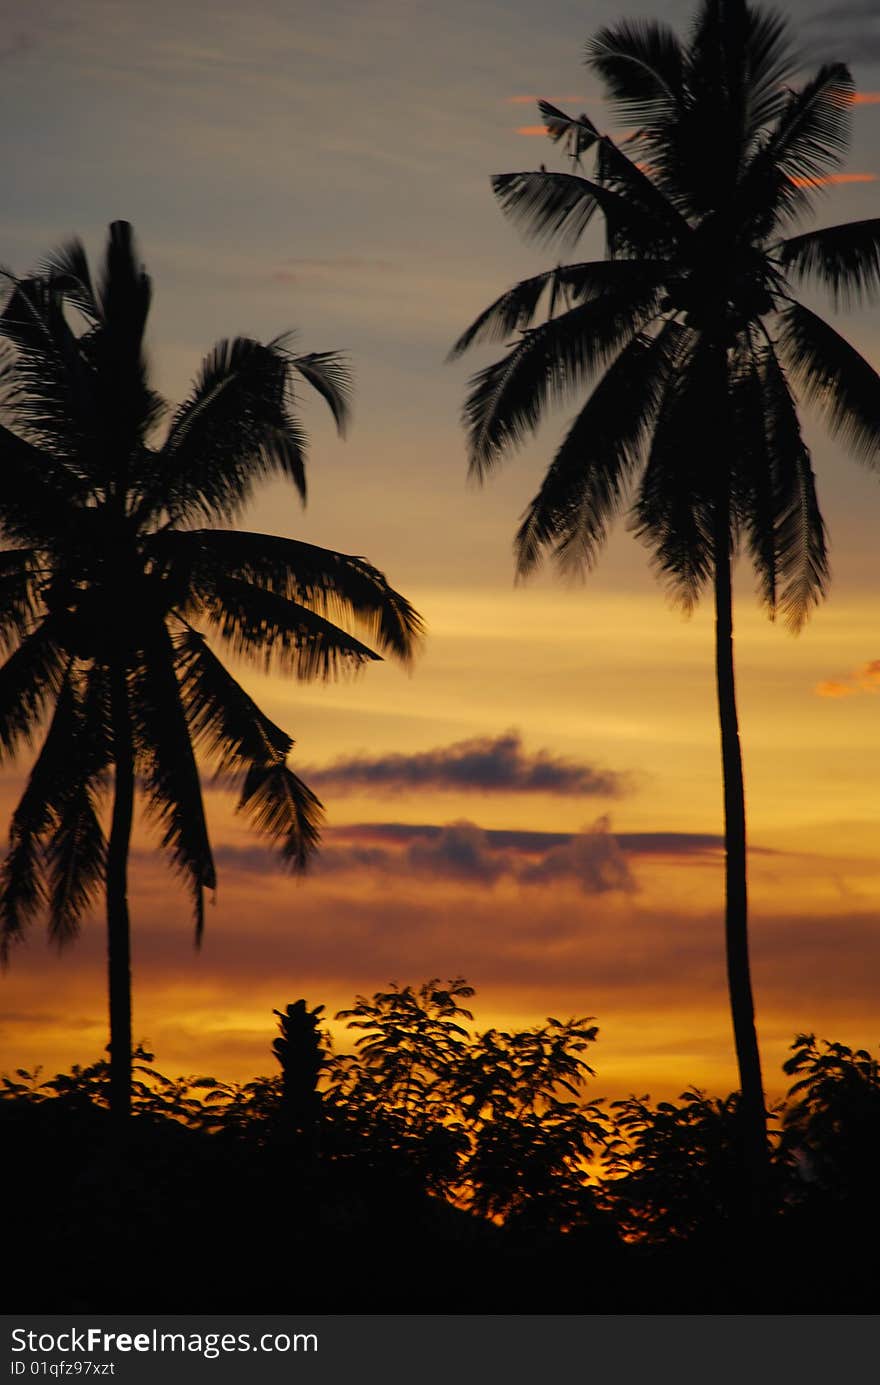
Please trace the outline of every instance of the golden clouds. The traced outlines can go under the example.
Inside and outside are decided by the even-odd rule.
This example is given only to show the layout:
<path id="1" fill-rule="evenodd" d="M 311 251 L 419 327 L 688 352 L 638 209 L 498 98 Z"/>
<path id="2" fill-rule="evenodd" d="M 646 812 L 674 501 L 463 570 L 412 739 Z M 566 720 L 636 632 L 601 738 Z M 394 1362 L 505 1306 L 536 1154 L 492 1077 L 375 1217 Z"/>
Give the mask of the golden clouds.
<path id="1" fill-rule="evenodd" d="M 871 660 L 844 677 L 824 681 L 816 685 L 815 692 L 819 697 L 834 698 L 848 697 L 860 693 L 875 693 L 880 691 L 880 660 Z"/>
<path id="2" fill-rule="evenodd" d="M 134 868 L 135 1036 L 147 1040 L 162 1072 L 208 1072 L 241 1080 L 271 1070 L 272 1009 L 302 997 L 333 1012 L 395 979 L 403 985 L 431 975 L 463 974 L 478 988 L 478 1024 L 526 1026 L 550 1014 L 595 1013 L 602 1035 L 596 1059 L 600 1089 L 616 1096 L 635 1090 L 674 1095 L 692 1081 L 724 1092 L 736 1084 L 730 1052 L 722 938 L 721 853 L 697 843 L 692 854 L 627 853 L 641 889 L 635 894 L 605 890 L 585 897 L 573 875 L 526 890 L 501 879 L 496 890 L 477 889 L 466 876 L 435 881 L 427 871 L 370 876 L 328 873 L 295 884 L 278 873 L 227 870 L 201 953 L 192 948 L 187 916 L 171 875 L 151 852 L 139 855 Z M 808 1028 L 845 1042 L 866 1043 L 876 1006 L 874 980 L 880 960 L 873 896 L 833 896 L 834 880 L 849 864 L 815 855 L 755 858 L 753 875 L 755 964 L 759 1018 L 769 1075 L 777 1071 L 796 1030 Z M 105 1043 L 104 927 L 97 916 L 62 958 L 36 942 L 21 951 L 6 978 L 0 1037 L 5 1052 L 26 1068 L 40 1061 L 51 1071 L 97 1057 Z M 467 841 L 448 836 L 410 838 L 429 846 L 461 848 Z"/>

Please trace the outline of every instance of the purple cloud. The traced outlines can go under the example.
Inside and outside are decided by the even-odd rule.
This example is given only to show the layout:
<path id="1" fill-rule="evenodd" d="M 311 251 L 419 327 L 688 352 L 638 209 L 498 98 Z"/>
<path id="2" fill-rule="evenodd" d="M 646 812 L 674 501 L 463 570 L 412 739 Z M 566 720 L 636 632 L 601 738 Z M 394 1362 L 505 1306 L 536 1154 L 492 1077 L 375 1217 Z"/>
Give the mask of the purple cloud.
<path id="1" fill-rule="evenodd" d="M 618 840 L 610 831 L 606 817 L 579 833 L 569 834 L 488 831 L 469 821 L 410 828 L 395 824 L 363 825 L 331 831 L 313 863 L 316 876 L 364 872 L 411 879 L 426 878 L 439 881 L 452 881 L 490 888 L 503 879 L 538 888 L 567 880 L 589 895 L 637 888 Z M 260 874 L 285 869 L 264 847 L 219 846 L 214 854 L 219 866 Z"/>
<path id="2" fill-rule="evenodd" d="M 626 775 L 553 755 L 547 750 L 525 753 L 519 733 L 513 730 L 496 737 L 479 737 L 412 754 L 393 753 L 373 757 L 361 755 L 339 759 L 327 767 L 306 767 L 300 772 L 305 781 L 340 794 L 362 791 L 397 793 L 409 790 L 446 790 L 486 792 L 541 793 L 565 796 L 619 797 L 627 788 Z"/>

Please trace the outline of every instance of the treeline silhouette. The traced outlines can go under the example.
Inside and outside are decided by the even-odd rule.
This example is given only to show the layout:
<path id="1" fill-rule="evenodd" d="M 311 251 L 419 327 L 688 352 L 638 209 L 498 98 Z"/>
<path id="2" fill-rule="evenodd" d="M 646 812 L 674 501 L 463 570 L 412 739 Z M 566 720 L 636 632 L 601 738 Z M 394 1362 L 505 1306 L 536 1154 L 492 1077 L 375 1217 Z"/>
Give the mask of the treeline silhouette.
<path id="1" fill-rule="evenodd" d="M 497 1312 L 873 1312 L 878 1288 L 871 1250 L 880 1227 L 876 1155 L 880 1134 L 880 1063 L 868 1053 L 800 1034 L 784 1067 L 795 1082 L 772 1114 L 771 1186 L 762 1221 L 756 1224 L 743 1177 L 740 1097 L 713 1098 L 694 1088 L 673 1102 L 589 1100 L 587 1053 L 598 1033 L 591 1019 L 555 1020 L 520 1031 L 473 1031 L 465 1004 L 474 990 L 460 978 L 380 991 L 336 1015 L 357 1033 L 354 1052 L 335 1052 L 321 1007 L 298 1000 L 281 1011 L 273 1049 L 281 1073 L 236 1085 L 206 1077 L 166 1078 L 143 1046 L 136 1051 L 132 1120 L 122 1128 L 109 1114 L 110 1065 L 104 1060 L 46 1080 L 24 1070 L 1 1080 L 0 1132 L 12 1177 L 5 1211 L 13 1266 L 8 1308 L 26 1308 L 36 1285 L 45 1311 L 150 1311 Z"/>

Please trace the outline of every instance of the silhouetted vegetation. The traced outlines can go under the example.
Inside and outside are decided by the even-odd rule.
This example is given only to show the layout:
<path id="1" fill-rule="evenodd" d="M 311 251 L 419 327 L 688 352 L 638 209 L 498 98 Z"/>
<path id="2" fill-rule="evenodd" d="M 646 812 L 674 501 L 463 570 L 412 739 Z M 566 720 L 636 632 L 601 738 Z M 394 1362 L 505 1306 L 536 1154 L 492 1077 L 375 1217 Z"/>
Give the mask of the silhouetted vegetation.
<path id="1" fill-rule="evenodd" d="M 274 476 L 289 480 L 305 502 L 307 442 L 298 414 L 298 387 L 307 383 L 327 403 L 341 431 L 349 415 L 350 371 L 339 353 L 294 353 L 286 337 L 264 344 L 243 336 L 214 345 L 187 400 L 175 410 L 161 442 L 156 429 L 168 407 L 150 386 L 144 341 L 152 291 L 128 222 L 114 222 L 96 282 L 79 240 L 60 247 L 30 278 L 3 275 L 9 291 L 0 316 L 0 471 L 0 645 L 8 656 L 0 669 L 0 745 L 10 758 L 48 721 L 44 741 L 10 825 L 9 846 L 0 874 L 0 961 L 42 911 L 48 915 L 50 938 L 60 946 L 74 938 L 85 910 L 103 893 L 107 909 L 112 1107 L 119 1117 L 128 1115 L 131 1078 L 131 975 L 127 872 L 137 782 L 169 857 L 191 890 L 197 942 L 204 923 L 204 891 L 217 885 L 195 751 L 239 791 L 237 806 L 294 871 L 304 867 L 318 840 L 323 805 L 287 764 L 293 739 L 266 716 L 227 670 L 207 640 L 210 633 L 224 651 L 302 679 L 325 677 L 381 657 L 333 621 L 359 625 L 382 651 L 408 661 L 421 625 L 414 610 L 365 559 L 277 537 L 215 526 L 238 518 L 259 481 Z M 109 835 L 101 814 L 111 796 Z"/>
<path id="2" fill-rule="evenodd" d="M 2 1080 L 0 1134 L 16 1184 L 7 1219 L 22 1276 L 9 1307 L 23 1306 L 38 1275 L 45 1310 L 188 1309 L 469 1312 L 870 1311 L 878 1285 L 869 1273 L 853 1269 L 880 1229 L 880 1205 L 874 1157 L 880 1135 L 880 1064 L 867 1053 L 800 1035 L 785 1070 L 797 1079 L 773 1120 L 771 1194 L 762 1227 L 750 1220 L 738 1167 L 738 1096 L 720 1100 L 691 1089 L 675 1102 L 589 1100 L 587 1054 L 598 1033 L 591 1021 L 550 1019 L 526 1030 L 473 1032 L 465 1002 L 473 991 L 459 978 L 361 996 L 339 1016 L 357 1036 L 354 1052 L 335 1053 L 318 1008 L 300 1000 L 277 1012 L 281 1032 L 272 1047 L 282 1072 L 239 1085 L 201 1078 L 166 1079 L 143 1047 L 135 1052 L 132 1118 L 124 1145 L 110 1128 L 106 1061 L 44 1081 L 24 1071 Z M 807 1248 L 822 1276 L 804 1277 L 801 1260 Z"/>
<path id="3" fill-rule="evenodd" d="M 845 304 L 875 297 L 880 286 L 880 219 L 791 234 L 845 156 L 854 86 L 846 65 L 831 61 L 805 81 L 786 19 L 738 0 L 701 0 L 685 43 L 665 22 L 621 20 L 599 31 L 586 45 L 586 62 L 628 135 L 615 142 L 584 114 L 572 117 L 544 100 L 538 104 L 547 135 L 569 158 L 567 171 L 508 172 L 492 179 L 502 209 L 533 239 L 571 250 L 597 215 L 605 222 L 606 259 L 557 266 L 514 285 L 480 314 L 452 349 L 457 356 L 481 341 L 512 340 L 504 356 L 474 376 L 464 412 L 472 475 L 482 479 L 531 434 L 551 408 L 599 380 L 563 439 L 516 536 L 517 569 L 523 577 L 550 555 L 564 572 L 584 574 L 596 563 L 611 523 L 624 508 L 673 596 L 687 611 L 711 587 L 716 613 L 716 668 L 724 789 L 727 975 L 742 1096 L 737 1121 L 744 1161 L 759 1203 L 768 1174 L 766 1118 L 748 949 L 745 803 L 733 661 L 733 562 L 741 551 L 750 557 L 765 607 L 799 629 L 829 581 L 825 533 L 808 449 L 801 435 L 795 394 L 820 407 L 832 431 L 861 458 L 875 465 L 880 451 L 880 379 L 868 361 L 794 295 L 800 285 L 814 283 Z"/>

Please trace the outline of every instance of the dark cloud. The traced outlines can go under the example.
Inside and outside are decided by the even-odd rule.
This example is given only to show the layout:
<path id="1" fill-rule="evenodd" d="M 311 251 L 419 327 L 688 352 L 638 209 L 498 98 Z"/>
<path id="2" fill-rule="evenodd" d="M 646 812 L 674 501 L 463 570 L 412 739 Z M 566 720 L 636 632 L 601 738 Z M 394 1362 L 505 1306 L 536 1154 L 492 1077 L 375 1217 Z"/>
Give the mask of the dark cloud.
<path id="1" fill-rule="evenodd" d="M 649 856 L 696 862 L 721 855 L 724 837 L 714 834 L 662 832 L 613 833 L 605 815 L 578 833 L 509 829 L 485 829 L 467 819 L 442 824 L 363 823 L 328 829 L 305 878 L 324 879 L 356 875 L 393 880 L 396 888 L 410 881 L 458 882 L 488 889 L 504 879 L 529 888 L 568 882 L 587 894 L 636 891 L 637 886 L 630 866 L 631 859 Z M 237 876 L 266 879 L 290 875 L 282 859 L 262 844 L 218 844 L 213 855 L 221 874 L 221 889 Z M 139 847 L 132 854 L 140 868 L 156 862 L 156 853 Z M 778 855 L 773 848 L 750 847 L 752 856 Z"/>
<path id="2" fill-rule="evenodd" d="M 700 855 L 722 849 L 725 842 L 721 834 L 672 832 L 615 833 L 614 838 L 622 850 L 629 854 L 642 855 Z M 404 843 L 434 836 L 446 830 L 440 825 L 383 822 L 354 824 L 331 830 L 330 836 L 335 832 L 344 835 L 347 840 L 378 842 L 386 841 Z M 570 843 L 577 834 L 524 829 L 487 829 L 484 834 L 494 846 L 526 852 L 541 852 Z M 764 848 L 751 848 L 764 852 Z"/>
<path id="3" fill-rule="evenodd" d="M 802 22 L 802 44 L 811 62 L 840 60 L 853 64 L 880 63 L 880 11 L 875 0 L 825 8 Z"/>
<path id="4" fill-rule="evenodd" d="M 511 872 L 512 862 L 510 856 L 492 845 L 486 832 L 475 824 L 467 821 L 459 821 L 446 826 L 437 834 L 427 839 L 415 840 L 405 850 L 407 868 L 442 878 L 460 880 L 487 885 L 493 884 L 502 876 Z"/>
<path id="5" fill-rule="evenodd" d="M 412 754 L 393 753 L 383 756 L 355 756 L 339 759 L 327 767 L 310 767 L 301 771 L 306 781 L 332 788 L 337 794 L 368 789 L 372 792 L 398 793 L 408 790 L 442 790 L 529 793 L 545 793 L 553 795 L 619 797 L 627 787 L 625 775 L 555 756 L 543 749 L 531 754 L 525 753 L 520 735 L 513 730 L 497 737 L 479 737 Z"/>
<path id="6" fill-rule="evenodd" d="M 488 831 L 469 821 L 410 828 L 397 824 L 378 824 L 331 832 L 314 862 L 314 875 L 323 876 L 362 872 L 391 875 L 397 881 L 410 877 L 459 882 L 488 888 L 504 879 L 526 886 L 543 886 L 568 881 L 587 894 L 635 890 L 635 884 L 617 838 L 610 833 L 607 819 L 601 817 L 592 827 L 575 834 Z M 219 846 L 215 854 L 218 866 L 258 874 L 283 871 L 283 864 L 260 847 Z"/>

